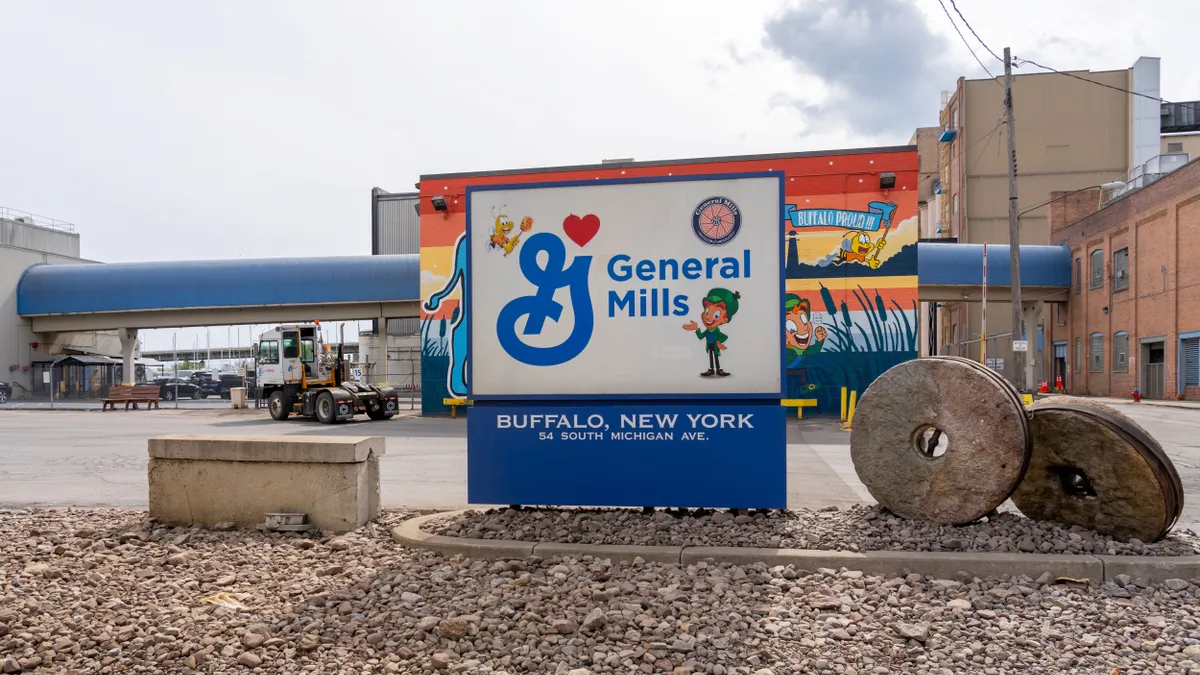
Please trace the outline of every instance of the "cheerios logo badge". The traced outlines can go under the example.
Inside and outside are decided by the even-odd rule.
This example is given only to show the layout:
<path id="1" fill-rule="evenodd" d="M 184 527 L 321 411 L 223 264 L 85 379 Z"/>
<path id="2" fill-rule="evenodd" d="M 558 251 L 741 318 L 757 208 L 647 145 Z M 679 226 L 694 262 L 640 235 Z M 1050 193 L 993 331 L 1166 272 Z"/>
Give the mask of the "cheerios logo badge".
<path id="1" fill-rule="evenodd" d="M 699 203 L 692 213 L 692 225 L 694 232 L 699 239 L 709 245 L 723 245 L 734 239 L 740 230 L 741 224 L 741 215 L 740 210 L 736 203 L 725 197 L 715 196 L 706 199 Z"/>

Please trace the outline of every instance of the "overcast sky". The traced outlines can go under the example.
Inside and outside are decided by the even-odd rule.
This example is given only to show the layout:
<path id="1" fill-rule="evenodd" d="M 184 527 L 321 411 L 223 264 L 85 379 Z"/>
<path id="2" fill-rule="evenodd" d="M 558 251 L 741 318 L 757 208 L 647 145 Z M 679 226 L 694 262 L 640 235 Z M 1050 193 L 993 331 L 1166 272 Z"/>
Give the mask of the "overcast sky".
<path id="1" fill-rule="evenodd" d="M 0 78 L 0 204 L 77 224 L 84 257 L 110 262 L 370 253 L 370 189 L 409 190 L 422 173 L 596 162 L 605 158 L 656 159 L 904 144 L 916 126 L 936 126 L 940 91 L 953 88 L 956 76 L 984 77 L 936 0 L 739 0 L 526 2 L 485 0 L 425 2 L 212 1 L 5 1 L 0 3 L 5 61 Z M 1191 40 L 1173 38 L 1179 26 L 1200 26 L 1200 4 L 1192 0 L 1159 0 L 1140 10 L 1127 0 L 956 0 L 959 9 L 997 54 L 1008 44 L 1015 54 L 1061 69 L 1119 69 L 1143 55 L 1162 57 L 1162 96 L 1171 100 L 1200 100 L 1200 71 Z M 988 69 L 1000 75 L 1003 66 L 963 31 Z M 156 332 L 148 347 L 170 346 L 170 333 Z"/>

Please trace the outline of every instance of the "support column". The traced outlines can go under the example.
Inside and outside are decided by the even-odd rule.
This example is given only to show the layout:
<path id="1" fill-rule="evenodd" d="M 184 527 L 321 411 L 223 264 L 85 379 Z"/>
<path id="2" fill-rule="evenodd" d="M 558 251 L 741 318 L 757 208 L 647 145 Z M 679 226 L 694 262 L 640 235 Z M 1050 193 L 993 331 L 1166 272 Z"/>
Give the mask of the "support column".
<path id="1" fill-rule="evenodd" d="M 123 364 L 122 371 L 122 384 L 127 385 L 134 385 L 136 377 L 134 362 L 134 354 L 137 344 L 138 329 L 133 329 L 123 328 L 118 331 L 121 347 Z"/>
<path id="2" fill-rule="evenodd" d="M 1024 365 L 1025 373 L 1025 381 L 1031 389 L 1036 390 L 1040 382 L 1035 377 L 1035 361 L 1041 362 L 1042 356 L 1037 351 L 1037 334 L 1039 326 L 1039 320 L 1043 307 L 1043 302 L 1039 301 L 1035 303 L 1023 303 L 1022 307 L 1023 317 L 1028 343 L 1028 348 Z"/>

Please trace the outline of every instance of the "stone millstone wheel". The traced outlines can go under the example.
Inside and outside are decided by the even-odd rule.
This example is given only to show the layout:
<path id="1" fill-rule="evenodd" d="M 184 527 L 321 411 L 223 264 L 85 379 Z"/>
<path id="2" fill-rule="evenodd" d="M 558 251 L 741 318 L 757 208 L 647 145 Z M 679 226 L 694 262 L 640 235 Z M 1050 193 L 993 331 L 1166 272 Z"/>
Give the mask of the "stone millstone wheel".
<path id="1" fill-rule="evenodd" d="M 856 405 L 851 434 L 851 455 L 858 476 L 877 503 L 901 517 L 928 520 L 945 524 L 961 524 L 975 521 L 1002 505 L 1021 481 L 1029 461 L 1030 439 L 1027 414 L 1015 389 L 994 372 L 977 363 L 949 356 L 909 360 L 886 371 L 871 384 Z"/>
<path id="2" fill-rule="evenodd" d="M 1136 538 L 1145 542 L 1154 542 L 1166 535 L 1181 514 L 1183 506 L 1183 488 L 1175 468 L 1158 443 L 1142 428 L 1115 409 L 1086 399 L 1056 397 L 1031 406 L 1033 443 L 1031 462 L 1025 478 L 1011 498 L 1017 508 L 1029 518 L 1080 526 L 1124 540 Z"/>

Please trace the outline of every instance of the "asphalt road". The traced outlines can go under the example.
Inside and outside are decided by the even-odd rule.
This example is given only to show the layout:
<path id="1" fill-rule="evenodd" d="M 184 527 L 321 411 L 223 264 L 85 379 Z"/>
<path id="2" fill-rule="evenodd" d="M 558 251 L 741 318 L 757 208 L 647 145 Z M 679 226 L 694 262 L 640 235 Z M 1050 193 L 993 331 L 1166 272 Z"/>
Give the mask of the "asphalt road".
<path id="1" fill-rule="evenodd" d="M 264 410 L 192 409 L 116 412 L 33 409 L 0 409 L 0 506 L 146 506 L 146 440 L 155 435 L 182 433 L 385 436 L 387 453 L 381 464 L 381 494 L 385 506 L 451 508 L 466 505 L 466 425 L 464 419 L 424 418 L 413 413 L 383 422 L 360 421 L 332 427 L 301 419 L 275 423 Z M 842 506 L 872 500 L 855 475 L 849 456 L 849 433 L 839 429 L 836 420 L 789 421 L 788 442 L 788 502 L 790 507 Z M 1159 439 L 1175 464 L 1185 487 L 1185 510 L 1179 526 L 1200 530 L 1200 411 L 1129 404 L 1118 406 Z"/>

